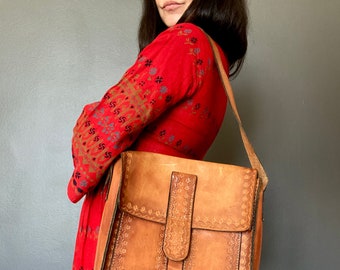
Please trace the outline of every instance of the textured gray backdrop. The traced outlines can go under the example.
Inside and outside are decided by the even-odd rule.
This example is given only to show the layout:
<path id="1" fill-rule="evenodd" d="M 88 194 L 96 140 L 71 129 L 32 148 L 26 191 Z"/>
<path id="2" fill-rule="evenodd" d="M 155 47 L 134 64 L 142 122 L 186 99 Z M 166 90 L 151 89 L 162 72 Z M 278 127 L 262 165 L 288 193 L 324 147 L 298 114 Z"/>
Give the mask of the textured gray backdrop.
<path id="1" fill-rule="evenodd" d="M 72 170 L 70 147 L 73 126 L 84 104 L 98 100 L 109 87 L 117 82 L 127 67 L 133 63 L 137 53 L 136 35 L 141 1 L 47 0 L 0 0 L 0 248 L 0 269 L 64 270 L 71 269 L 74 242 L 80 206 L 71 204 L 66 197 L 66 185 Z M 337 269 L 340 263 L 340 142 L 340 105 L 340 34 L 340 1 L 290 0 L 283 1 L 249 0 L 251 20 L 248 57 L 241 74 L 233 83 L 245 127 L 268 172 L 271 181 L 265 197 L 265 225 L 262 270 L 304 270 Z M 208 160 L 247 164 L 230 112 L 217 140 L 207 156 Z"/>

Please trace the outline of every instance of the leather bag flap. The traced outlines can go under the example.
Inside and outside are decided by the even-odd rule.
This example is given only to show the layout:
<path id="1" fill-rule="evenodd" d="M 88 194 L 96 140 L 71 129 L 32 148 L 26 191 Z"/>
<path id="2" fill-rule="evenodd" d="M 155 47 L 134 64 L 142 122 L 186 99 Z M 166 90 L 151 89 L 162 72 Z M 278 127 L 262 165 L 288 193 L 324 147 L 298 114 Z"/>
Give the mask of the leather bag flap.
<path id="1" fill-rule="evenodd" d="M 195 196 L 193 207 L 192 228 L 221 231 L 239 232 L 250 230 L 252 226 L 259 189 L 259 181 L 256 170 L 238 166 L 193 160 L 146 152 L 132 151 L 122 153 L 122 184 L 120 202 L 120 208 L 132 215 L 155 222 L 166 224 L 167 211 L 172 173 L 179 172 L 198 176 L 197 180 Z"/>

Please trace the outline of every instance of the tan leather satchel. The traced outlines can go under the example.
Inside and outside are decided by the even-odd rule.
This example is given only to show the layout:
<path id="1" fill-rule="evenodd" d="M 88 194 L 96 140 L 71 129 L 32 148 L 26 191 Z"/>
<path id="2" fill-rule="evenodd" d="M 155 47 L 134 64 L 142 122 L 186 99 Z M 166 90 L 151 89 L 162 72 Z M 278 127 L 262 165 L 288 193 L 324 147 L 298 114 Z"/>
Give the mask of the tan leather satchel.
<path id="1" fill-rule="evenodd" d="M 259 269 L 262 237 L 262 216 L 263 194 L 268 182 L 268 178 L 245 133 L 238 113 L 229 81 L 222 65 L 218 50 L 214 42 L 210 39 L 231 106 L 239 125 L 241 134 L 252 168 L 179 158 L 160 154 L 133 151 L 123 152 L 120 159 L 114 165 L 111 184 L 103 215 L 98 241 L 95 265 L 95 270 L 123 269 L 130 270 L 172 269 L 213 270 L 241 270 Z"/>

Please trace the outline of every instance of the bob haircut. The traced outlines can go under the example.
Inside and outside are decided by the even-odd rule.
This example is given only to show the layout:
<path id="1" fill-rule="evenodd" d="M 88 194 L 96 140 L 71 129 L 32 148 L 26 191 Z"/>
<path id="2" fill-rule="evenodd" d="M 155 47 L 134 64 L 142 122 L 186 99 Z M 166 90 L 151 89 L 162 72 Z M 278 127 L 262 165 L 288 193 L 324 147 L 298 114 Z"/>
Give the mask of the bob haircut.
<path id="1" fill-rule="evenodd" d="M 230 72 L 229 76 L 233 77 L 237 75 L 241 68 L 244 60 L 247 49 L 248 14 L 245 0 L 193 0 L 193 1 L 181 18 L 178 23 L 189 22 L 194 24 L 201 28 L 207 33 L 219 44 L 226 55 L 230 66 Z M 156 38 L 158 34 L 167 29 L 167 27 L 163 22 L 159 15 L 155 0 L 144 0 L 142 15 L 140 23 L 138 37 L 140 50 L 142 50 Z"/>

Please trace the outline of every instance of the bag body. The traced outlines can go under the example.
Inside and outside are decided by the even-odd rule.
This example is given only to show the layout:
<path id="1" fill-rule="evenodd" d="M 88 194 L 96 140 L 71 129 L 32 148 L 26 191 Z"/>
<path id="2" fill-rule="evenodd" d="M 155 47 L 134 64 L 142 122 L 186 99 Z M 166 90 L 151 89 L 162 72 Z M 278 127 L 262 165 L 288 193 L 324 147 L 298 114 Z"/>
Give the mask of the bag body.
<path id="1" fill-rule="evenodd" d="M 255 169 L 203 161 L 192 160 L 154 153 L 129 151 L 122 153 L 121 158 L 115 165 L 113 177 L 120 182 L 120 189 L 110 213 L 104 211 L 103 220 L 110 220 L 107 226 L 107 236 L 105 246 L 97 255 L 96 269 L 141 269 L 157 269 L 161 270 L 170 269 L 209 269 L 213 270 L 230 269 L 259 269 L 262 234 L 262 198 L 263 193 L 262 184 Z"/>

